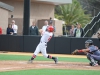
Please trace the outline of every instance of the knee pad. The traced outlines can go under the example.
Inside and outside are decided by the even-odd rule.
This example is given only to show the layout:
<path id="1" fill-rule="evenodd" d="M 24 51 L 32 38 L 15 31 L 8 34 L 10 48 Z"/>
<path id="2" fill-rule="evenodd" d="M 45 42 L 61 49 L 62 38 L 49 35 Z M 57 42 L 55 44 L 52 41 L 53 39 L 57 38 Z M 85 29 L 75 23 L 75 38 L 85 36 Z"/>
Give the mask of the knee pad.
<path id="1" fill-rule="evenodd" d="M 91 54 L 88 53 L 87 55 L 87 59 L 89 59 L 90 61 Z"/>
<path id="2" fill-rule="evenodd" d="M 90 55 L 92 54 L 87 54 L 87 59 L 91 62 L 90 65 L 92 66 L 96 64 L 96 62 L 92 56 Z"/>

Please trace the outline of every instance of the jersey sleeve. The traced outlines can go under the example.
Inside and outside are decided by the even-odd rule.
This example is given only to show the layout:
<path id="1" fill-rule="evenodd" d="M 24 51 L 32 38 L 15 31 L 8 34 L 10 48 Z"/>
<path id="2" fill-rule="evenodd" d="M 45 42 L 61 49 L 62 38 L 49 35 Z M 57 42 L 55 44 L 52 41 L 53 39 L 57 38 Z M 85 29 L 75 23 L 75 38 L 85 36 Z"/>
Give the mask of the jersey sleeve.
<path id="1" fill-rule="evenodd" d="M 43 31 L 44 27 L 44 25 L 42 28 Z"/>
<path id="2" fill-rule="evenodd" d="M 96 48 L 98 47 L 93 46 L 91 47 L 89 47 L 90 52 L 92 52 L 98 49 Z"/>

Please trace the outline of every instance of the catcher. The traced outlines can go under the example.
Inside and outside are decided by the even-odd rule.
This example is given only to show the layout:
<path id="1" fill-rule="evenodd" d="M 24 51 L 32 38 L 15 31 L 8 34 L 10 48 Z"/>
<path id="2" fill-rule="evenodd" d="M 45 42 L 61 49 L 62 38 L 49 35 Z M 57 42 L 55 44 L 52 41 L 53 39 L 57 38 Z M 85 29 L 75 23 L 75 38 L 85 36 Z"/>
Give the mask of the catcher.
<path id="1" fill-rule="evenodd" d="M 84 52 L 85 54 L 86 52 L 87 58 L 90 62 L 89 64 L 92 66 L 96 66 L 100 65 L 100 51 L 97 46 L 95 46 L 93 45 L 93 41 L 91 40 L 87 40 L 86 39 L 85 44 L 86 49 L 79 50 L 77 49 L 71 53 L 74 55 L 78 53 Z"/>

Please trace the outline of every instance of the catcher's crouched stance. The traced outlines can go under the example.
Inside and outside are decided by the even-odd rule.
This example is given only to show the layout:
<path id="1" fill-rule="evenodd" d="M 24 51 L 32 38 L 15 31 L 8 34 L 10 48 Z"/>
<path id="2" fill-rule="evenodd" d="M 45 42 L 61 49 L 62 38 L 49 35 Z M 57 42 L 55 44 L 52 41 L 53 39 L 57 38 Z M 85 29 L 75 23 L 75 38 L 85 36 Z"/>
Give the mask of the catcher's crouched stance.
<path id="1" fill-rule="evenodd" d="M 93 41 L 91 40 L 87 40 L 86 42 L 85 40 L 85 45 L 86 49 L 79 50 L 77 49 L 71 53 L 74 55 L 78 53 L 79 53 L 83 52 L 87 54 L 87 59 L 91 62 L 89 64 L 92 66 L 96 66 L 100 65 L 100 51 L 97 46 L 95 46 L 93 45 Z"/>
<path id="2" fill-rule="evenodd" d="M 58 61 L 58 58 L 57 57 L 53 57 L 47 54 L 46 50 L 47 46 L 47 42 L 49 42 L 53 35 L 54 28 L 52 27 L 54 26 L 48 26 L 47 29 L 47 31 L 43 32 L 40 28 L 39 32 L 40 32 L 42 36 L 40 40 L 40 42 L 36 48 L 36 49 L 33 55 L 29 61 L 29 63 L 32 63 L 33 61 L 36 57 L 39 52 L 41 52 L 42 53 L 44 57 L 51 59 L 53 59 L 56 65 Z"/>

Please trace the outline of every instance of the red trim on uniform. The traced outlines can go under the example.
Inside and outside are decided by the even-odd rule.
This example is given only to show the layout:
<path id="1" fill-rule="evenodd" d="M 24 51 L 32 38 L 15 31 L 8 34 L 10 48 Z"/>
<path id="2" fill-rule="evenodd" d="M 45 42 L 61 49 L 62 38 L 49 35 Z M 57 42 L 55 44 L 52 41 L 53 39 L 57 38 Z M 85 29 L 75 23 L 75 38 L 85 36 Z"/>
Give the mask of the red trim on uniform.
<path id="1" fill-rule="evenodd" d="M 49 55 L 49 58 L 52 59 L 52 56 Z"/>
<path id="2" fill-rule="evenodd" d="M 51 35 L 48 39 L 49 42 L 52 37 Z"/>
<path id="3" fill-rule="evenodd" d="M 31 56 L 34 58 L 36 58 L 36 55 Z"/>
<path id="4" fill-rule="evenodd" d="M 79 53 L 83 52 L 83 50 L 78 50 Z"/>
<path id="5" fill-rule="evenodd" d="M 0 34 L 2 34 L 2 28 L 0 28 Z"/>

